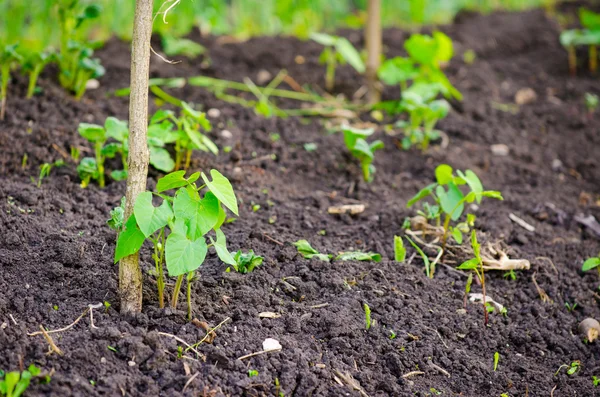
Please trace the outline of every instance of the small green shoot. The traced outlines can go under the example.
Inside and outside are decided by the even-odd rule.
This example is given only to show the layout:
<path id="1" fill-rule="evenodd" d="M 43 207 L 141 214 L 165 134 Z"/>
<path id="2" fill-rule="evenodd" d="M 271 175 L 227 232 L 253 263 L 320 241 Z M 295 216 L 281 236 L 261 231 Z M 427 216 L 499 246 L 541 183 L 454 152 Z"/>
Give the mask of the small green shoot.
<path id="1" fill-rule="evenodd" d="M 33 378 L 41 377 L 41 370 L 32 363 L 26 370 L 22 371 L 5 372 L 0 370 L 0 396 L 11 397 L 21 397 L 28 388 Z M 50 378 L 47 374 L 42 380 L 46 383 L 50 381 Z"/>
<path id="2" fill-rule="evenodd" d="M 494 354 L 493 363 L 493 371 L 496 371 L 498 367 L 500 356 L 499 352 L 495 352 Z"/>
<path id="3" fill-rule="evenodd" d="M 406 237 L 406 238 L 412 246 L 416 249 L 418 253 L 421 257 L 424 263 L 427 277 L 432 278 L 433 278 L 435 270 L 435 266 L 431 266 L 431 263 L 428 257 L 422 250 L 413 240 L 408 237 Z"/>
<path id="4" fill-rule="evenodd" d="M 40 166 L 40 171 L 37 182 L 36 186 L 39 188 L 41 187 L 43 179 L 50 175 L 52 168 L 56 167 L 60 167 L 64 165 L 64 162 L 61 158 L 53 163 L 45 163 Z"/>
<path id="5" fill-rule="evenodd" d="M 476 231 L 472 229 L 471 236 L 471 246 L 474 254 L 474 258 L 468 260 L 462 263 L 457 269 L 464 270 L 472 270 L 476 275 L 480 281 L 482 288 L 482 294 L 483 296 L 482 303 L 484 311 L 484 326 L 487 326 L 488 322 L 488 304 L 486 295 L 485 274 L 483 265 L 483 261 L 481 257 L 481 247 L 477 240 Z M 470 291 L 470 284 L 468 284 L 468 288 Z M 492 304 L 492 309 L 494 308 Z"/>
<path id="6" fill-rule="evenodd" d="M 203 46 L 191 40 L 179 37 L 175 37 L 167 34 L 163 34 L 162 37 L 162 48 L 165 54 L 170 57 L 172 56 L 181 55 L 187 57 L 191 59 L 198 57 L 206 52 L 206 48 Z"/>
<path id="7" fill-rule="evenodd" d="M 403 240 L 401 236 L 394 236 L 394 249 L 395 261 L 400 262 L 404 262 L 406 257 L 406 249 L 404 246 Z"/>
<path id="8" fill-rule="evenodd" d="M 341 252 L 337 257 L 336 255 L 335 260 L 348 261 L 369 261 L 380 262 L 382 258 L 380 254 L 373 252 L 369 252 L 352 251 L 348 252 Z"/>
<path id="9" fill-rule="evenodd" d="M 111 303 L 107 301 L 104 301 L 103 304 L 105 309 L 105 313 L 107 313 L 111 306 Z"/>
<path id="10" fill-rule="evenodd" d="M 586 108 L 587 108 L 588 114 L 593 114 L 597 109 L 600 103 L 600 99 L 598 95 L 587 92 L 584 95 L 584 100 Z"/>
<path id="11" fill-rule="evenodd" d="M 256 370 L 248 370 L 248 375 L 250 378 L 253 377 L 257 377 L 259 374 L 260 373 Z"/>
<path id="12" fill-rule="evenodd" d="M 468 65 L 472 65 L 475 61 L 477 57 L 475 51 L 471 50 L 473 49 L 467 49 L 463 54 L 463 59 L 464 63 Z"/>
<path id="13" fill-rule="evenodd" d="M 592 379 L 594 387 L 598 387 L 600 384 L 600 378 L 599 378 L 596 376 L 592 376 Z"/>
<path id="14" fill-rule="evenodd" d="M 375 170 L 373 163 L 375 151 L 385 148 L 383 142 L 379 140 L 376 140 L 370 143 L 366 142 L 366 138 L 374 133 L 374 129 L 358 129 L 345 125 L 342 128 L 345 145 L 353 156 L 360 161 L 364 181 L 369 183 L 373 181 Z"/>
<path id="15" fill-rule="evenodd" d="M 368 304 L 365 302 L 364 304 L 363 302 L 363 307 L 365 314 L 365 324 L 366 330 L 369 330 L 371 328 L 372 322 L 371 314 L 371 310 Z"/>
<path id="16" fill-rule="evenodd" d="M 329 254 L 322 254 L 313 248 L 308 241 L 303 239 L 304 240 L 299 240 L 292 244 L 297 247 L 298 253 L 302 255 L 306 259 L 310 259 L 314 258 L 323 261 L 329 262 L 333 256 Z"/>
<path id="17" fill-rule="evenodd" d="M 578 305 L 577 303 L 573 303 L 565 302 L 565 307 L 567 308 L 568 312 L 574 312 Z"/>
<path id="18" fill-rule="evenodd" d="M 23 60 L 22 56 L 17 51 L 18 44 L 4 46 L 0 51 L 0 102 L 0 120 L 4 120 L 5 116 L 7 96 L 11 70 Z"/>
<path id="19" fill-rule="evenodd" d="M 585 271 L 589 271 L 596 268 L 600 275 L 600 254 L 596 257 L 592 257 L 585 260 L 582 267 L 582 271 L 587 272 Z"/>
<path id="20" fill-rule="evenodd" d="M 338 65 L 348 63 L 360 74 L 364 73 L 366 69 L 363 61 L 360 55 L 353 45 L 345 38 L 321 33 L 312 33 L 310 38 L 325 47 L 321 54 L 319 59 L 320 63 L 326 65 L 326 72 L 325 79 L 327 91 L 331 92 L 334 88 L 335 84 L 335 73 Z"/>
<path id="21" fill-rule="evenodd" d="M 393 340 L 394 339 L 398 336 L 397 335 L 394 330 L 390 329 L 389 331 L 390 335 L 389 334 L 389 339 Z"/>
<path id="22" fill-rule="evenodd" d="M 570 376 L 574 375 L 576 373 L 580 370 L 581 366 L 581 362 L 579 360 L 575 360 L 568 365 L 566 364 L 562 364 L 555 373 L 554 376 L 557 376 L 559 373 L 563 368 L 567 368 L 567 369 L 566 373 Z"/>
<path id="23" fill-rule="evenodd" d="M 109 350 L 115 353 L 118 353 L 118 349 L 112 346 L 108 345 L 107 348 Z"/>
<path id="24" fill-rule="evenodd" d="M 244 274 L 251 273 L 256 267 L 260 266 L 263 262 L 263 257 L 261 256 L 255 255 L 253 250 L 249 250 L 249 253 L 244 253 L 239 249 L 233 257 L 235 263 L 231 265 L 238 273 Z"/>
<path id="25" fill-rule="evenodd" d="M 55 60 L 56 56 L 53 52 L 31 52 L 24 57 L 24 61 L 22 65 L 23 70 L 29 74 L 29 81 L 27 93 L 27 98 L 32 98 L 36 91 L 38 78 L 41 73 L 46 65 L 51 62 Z"/>

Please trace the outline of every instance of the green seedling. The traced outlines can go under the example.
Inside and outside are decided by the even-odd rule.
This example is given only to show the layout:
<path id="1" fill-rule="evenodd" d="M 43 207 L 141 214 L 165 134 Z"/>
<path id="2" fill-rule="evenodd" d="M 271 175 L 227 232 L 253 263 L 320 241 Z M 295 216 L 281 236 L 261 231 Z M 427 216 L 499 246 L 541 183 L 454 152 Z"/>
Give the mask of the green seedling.
<path id="1" fill-rule="evenodd" d="M 471 49 L 467 50 L 463 53 L 463 59 L 464 63 L 468 65 L 472 65 L 475 61 L 477 57 L 475 51 L 474 51 Z"/>
<path id="2" fill-rule="evenodd" d="M 483 261 L 481 257 L 481 247 L 477 240 L 476 232 L 474 229 L 471 233 L 471 246 L 474 254 L 474 258 L 468 260 L 463 263 L 457 268 L 463 270 L 471 270 L 475 273 L 479 280 L 482 288 L 482 294 L 483 296 L 482 303 L 484 310 L 484 326 L 487 326 L 488 322 L 488 316 L 486 291 L 485 278 L 485 274 L 483 265 Z M 470 283 L 468 288 L 470 291 Z"/>
<path id="3" fill-rule="evenodd" d="M 503 276 L 505 279 L 509 279 L 513 281 L 514 281 L 517 279 L 517 275 L 513 268 L 511 270 L 503 274 Z"/>
<path id="4" fill-rule="evenodd" d="M 372 323 L 371 314 L 371 310 L 368 304 L 365 302 L 364 304 L 363 302 L 363 307 L 365 314 L 365 326 L 366 330 L 369 330 L 371 327 Z"/>
<path id="5" fill-rule="evenodd" d="M 9 82 L 11 78 L 10 74 L 12 69 L 17 65 L 22 62 L 23 58 L 17 51 L 18 44 L 5 45 L 0 51 L 0 76 L 1 80 L 0 87 L 0 120 L 4 120 L 5 116 L 8 87 Z"/>
<path id="6" fill-rule="evenodd" d="M 27 93 L 27 98 L 32 98 L 36 91 L 38 78 L 41 73 L 46 66 L 55 59 L 55 54 L 50 51 L 43 51 L 41 52 L 32 52 L 26 55 L 22 65 L 22 69 L 29 74 L 29 81 Z"/>
<path id="7" fill-rule="evenodd" d="M 424 263 L 427 277 L 432 278 L 433 278 L 435 270 L 435 266 L 434 264 L 433 266 L 428 257 L 418 245 L 412 240 L 408 237 L 406 237 L 406 238 L 413 247 L 418 253 L 422 259 Z"/>
<path id="8" fill-rule="evenodd" d="M 600 378 L 599 378 L 596 376 L 592 376 L 592 379 L 594 387 L 598 387 L 600 384 Z"/>
<path id="9" fill-rule="evenodd" d="M 166 34 L 163 35 L 161 40 L 162 44 L 162 48 L 164 52 L 167 56 L 174 56 L 181 55 L 190 58 L 195 58 L 205 53 L 207 48 L 191 40 L 179 37 L 175 37 L 171 35 Z"/>
<path id="10" fill-rule="evenodd" d="M 121 201 L 119 206 L 115 207 L 114 209 L 110 211 L 111 218 L 107 221 L 107 225 L 118 233 L 122 231 L 124 224 L 125 202 L 126 198 L 122 197 Z"/>
<path id="11" fill-rule="evenodd" d="M 450 82 L 444 73 L 441 68 L 452 59 L 454 53 L 452 41 L 448 36 L 443 33 L 438 31 L 434 31 L 432 36 L 420 34 L 412 34 L 409 39 L 405 41 L 404 46 L 409 56 L 418 65 L 419 74 L 415 79 L 415 83 L 438 83 L 442 88 L 442 94 L 447 98 L 454 98 L 462 101 L 462 95 Z"/>
<path id="12" fill-rule="evenodd" d="M 389 330 L 390 336 L 389 334 L 389 339 L 393 340 L 394 339 L 398 336 L 397 335 L 394 330 L 389 329 L 391 330 Z"/>
<path id="13" fill-rule="evenodd" d="M 367 252 L 354 251 L 350 252 L 341 252 L 337 257 L 336 255 L 335 260 L 348 261 L 369 261 L 380 262 L 382 258 L 380 254 L 372 252 Z"/>
<path id="14" fill-rule="evenodd" d="M 466 281 L 465 288 L 464 301 L 463 305 L 465 310 L 467 309 L 467 302 L 468 296 L 471 290 L 473 279 L 473 274 L 471 271 L 468 276 L 467 283 Z"/>
<path id="15" fill-rule="evenodd" d="M 493 371 L 496 371 L 498 367 L 500 356 L 499 352 L 495 352 L 494 354 L 493 363 Z"/>
<path id="16" fill-rule="evenodd" d="M 53 163 L 45 163 L 40 166 L 40 171 L 37 182 L 36 186 L 39 188 L 41 187 L 43 179 L 49 175 L 53 167 L 60 167 L 64 165 L 64 162 L 61 158 Z"/>
<path id="17" fill-rule="evenodd" d="M 262 256 L 255 255 L 253 250 L 249 250 L 249 253 L 243 253 L 240 249 L 233 257 L 235 262 L 232 266 L 238 273 L 245 274 L 252 272 L 254 269 L 262 264 L 264 259 Z"/>
<path id="18" fill-rule="evenodd" d="M 441 86 L 438 84 L 427 84 L 417 83 L 403 93 L 399 108 L 409 114 L 409 121 L 399 121 L 395 125 L 404 129 L 405 137 L 402 141 L 402 147 L 407 150 L 414 145 L 418 145 L 424 152 L 428 149 L 430 142 L 440 138 L 440 132 L 435 129 L 437 122 L 448 115 L 450 108 L 449 103 L 443 99 L 433 100 L 437 95 Z"/>
<path id="19" fill-rule="evenodd" d="M 0 396 L 7 397 L 18 397 L 22 396 L 29 386 L 32 379 L 40 376 L 41 370 L 31 363 L 27 370 L 21 371 L 4 372 L 0 370 Z M 49 381 L 49 377 L 47 376 L 45 381 Z"/>
<path id="20" fill-rule="evenodd" d="M 557 376 L 559 373 L 563 368 L 567 368 L 567 371 L 566 371 L 569 376 L 573 375 L 579 371 L 581 367 L 581 363 L 579 360 L 575 360 L 568 365 L 566 364 L 562 364 L 555 373 L 554 376 Z"/>
<path id="21" fill-rule="evenodd" d="M 90 79 L 101 77 L 105 72 L 98 58 L 92 58 L 94 51 L 80 40 L 80 31 L 85 22 L 96 18 L 100 15 L 101 7 L 95 4 L 89 5 L 82 9 L 80 0 L 58 0 L 58 20 L 60 28 L 60 51 L 57 57 L 60 71 L 59 76 L 59 80 L 62 86 L 74 94 L 76 99 L 80 99 L 86 91 L 87 83 Z"/>
<path id="22" fill-rule="evenodd" d="M 484 197 L 503 200 L 501 193 L 497 191 L 486 191 L 477 175 L 471 169 L 464 172 L 457 170 L 455 175 L 452 167 L 446 164 L 441 164 L 435 169 L 436 182 L 424 188 L 408 201 L 407 206 L 409 208 L 416 203 L 428 197 L 432 198 L 439 211 L 434 218 L 437 225 L 440 225 L 442 216 L 444 217 L 443 224 L 442 249 L 445 250 L 448 236 L 450 233 L 457 243 L 461 244 L 463 231 L 465 226 L 474 221 L 474 217 L 467 217 L 467 222 L 455 226 L 451 226 L 450 221 L 456 222 L 462 217 L 465 208 L 465 204 L 475 202 L 479 205 Z M 468 193 L 464 194 L 459 187 L 466 185 L 469 189 Z"/>
<path id="23" fill-rule="evenodd" d="M 406 257 L 406 249 L 404 245 L 402 237 L 398 236 L 394 236 L 394 257 L 395 261 L 400 262 L 404 262 Z"/>
<path id="24" fill-rule="evenodd" d="M 166 110 L 159 110 L 151 119 L 148 133 L 149 145 L 162 149 L 165 144 L 171 143 L 175 143 L 175 160 L 172 169 L 178 170 L 183 169 L 187 170 L 190 166 L 192 151 L 197 150 L 218 154 L 218 148 L 202 131 L 211 131 L 212 127 L 207 118 L 205 113 L 194 110 L 190 105 L 182 101 L 177 102 L 181 108 L 178 118 L 174 112 Z M 166 157 L 171 158 L 166 151 L 164 152 L 160 151 L 160 158 L 167 162 Z"/>
<path id="25" fill-rule="evenodd" d="M 326 87 L 327 91 L 332 91 L 335 84 L 335 72 L 338 65 L 348 63 L 360 74 L 364 73 L 366 68 L 360 55 L 354 47 L 346 38 L 320 33 L 312 33 L 310 38 L 325 47 L 321 54 L 319 59 L 320 63 L 326 65 L 326 73 L 325 77 Z"/>
<path id="26" fill-rule="evenodd" d="M 248 370 L 248 376 L 251 377 L 255 377 L 259 375 L 259 372 L 256 370 Z"/>
<path id="27" fill-rule="evenodd" d="M 579 13 L 580 22 L 586 31 L 585 39 L 583 44 L 589 45 L 589 71 L 595 74 L 598 67 L 598 55 L 597 46 L 600 45 L 600 14 L 596 13 L 584 8 L 580 8 Z"/>
<path id="28" fill-rule="evenodd" d="M 416 66 L 414 61 L 412 59 L 403 57 L 394 57 L 396 58 L 389 59 L 382 63 L 378 71 L 378 76 L 381 81 L 387 85 L 394 86 L 399 86 L 403 93 L 408 87 L 408 83 L 413 80 L 419 75 L 419 71 Z"/>
<path id="29" fill-rule="evenodd" d="M 374 129 L 358 129 L 345 125 L 342 129 L 344 136 L 344 143 L 352 155 L 353 156 L 360 161 L 363 177 L 366 182 L 372 182 L 376 170 L 373 164 L 375 150 L 376 151 L 385 147 L 381 140 L 376 140 L 370 143 L 366 142 L 366 138 L 374 133 Z"/>
<path id="30" fill-rule="evenodd" d="M 575 302 L 573 303 L 565 302 L 565 307 L 567 308 L 568 312 L 572 312 L 577 308 L 578 304 Z"/>
<path id="31" fill-rule="evenodd" d="M 329 262 L 333 256 L 329 254 L 322 254 L 313 248 L 307 240 L 299 240 L 292 244 L 297 247 L 298 253 L 302 255 L 305 259 L 310 259 L 314 258 L 319 260 Z"/>
<path id="32" fill-rule="evenodd" d="M 600 254 L 596 257 L 592 257 L 585 260 L 582 267 L 582 271 L 587 272 L 585 271 L 589 271 L 596 268 L 600 276 Z"/>
<path id="33" fill-rule="evenodd" d="M 221 229 L 226 217 L 225 207 L 238 216 L 238 206 L 236 197 L 231 184 L 228 179 L 215 169 L 209 172 L 212 180 L 206 174 L 197 172 L 185 179 L 185 171 L 176 171 L 159 179 L 154 193 L 148 191 L 140 193 L 135 203 L 133 213 L 126 222 L 124 228 L 118 236 L 114 260 L 116 264 L 123 257 L 137 253 L 146 239 L 153 243 L 155 267 L 160 307 L 164 307 L 164 289 L 165 285 L 163 266 L 165 263 L 169 277 L 177 277 L 170 305 L 176 309 L 184 275 L 187 281 L 187 298 L 188 320 L 192 317 L 191 296 L 191 288 L 195 272 L 204 262 L 209 247 L 213 246 L 220 260 L 231 266 L 237 265 L 235 259 L 227 249 L 225 235 Z M 161 205 L 156 207 L 152 204 L 155 196 L 162 199 Z M 212 231 L 216 238 L 209 237 L 210 243 L 206 242 L 207 234 Z M 199 186 L 195 183 L 201 178 L 204 183 Z M 176 190 L 173 195 L 165 194 L 171 190 Z"/>
<path id="34" fill-rule="evenodd" d="M 590 115 L 594 113 L 598 107 L 600 103 L 600 98 L 595 94 L 589 93 L 585 93 L 584 98 L 585 105 L 587 109 L 587 110 Z"/>
<path id="35" fill-rule="evenodd" d="M 111 303 L 107 301 L 104 301 L 103 304 L 105 309 L 105 313 L 107 313 L 111 306 Z"/>
<path id="36" fill-rule="evenodd" d="M 94 145 L 95 158 L 87 157 L 83 158 L 77 168 L 78 173 L 82 182 L 82 187 L 87 187 L 91 180 L 96 180 L 102 189 L 105 185 L 105 174 L 104 163 L 106 158 L 112 158 L 119 153 L 121 157 L 124 169 L 119 171 L 112 171 L 111 176 L 116 180 L 122 180 L 127 178 L 127 155 L 128 151 L 127 146 L 128 128 L 126 123 L 113 117 L 107 117 L 104 127 L 96 124 L 80 123 L 78 129 L 79 134 Z M 109 138 L 113 138 L 116 142 L 105 144 Z"/>

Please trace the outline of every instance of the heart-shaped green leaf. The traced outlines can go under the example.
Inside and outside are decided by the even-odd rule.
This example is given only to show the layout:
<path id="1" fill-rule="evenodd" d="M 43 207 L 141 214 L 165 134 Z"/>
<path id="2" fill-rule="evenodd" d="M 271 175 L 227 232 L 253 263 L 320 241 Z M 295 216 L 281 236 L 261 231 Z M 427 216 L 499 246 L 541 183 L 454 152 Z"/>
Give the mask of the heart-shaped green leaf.
<path id="1" fill-rule="evenodd" d="M 165 256 L 168 273 L 170 277 L 180 276 L 196 270 L 202 265 L 207 253 L 207 244 L 203 237 L 193 240 L 188 239 L 186 235 L 179 232 L 170 233 L 167 239 L 165 246 Z"/>
<path id="2" fill-rule="evenodd" d="M 236 215 L 239 215 L 237 201 L 233 188 L 229 180 L 218 171 L 213 169 L 209 172 L 213 180 L 211 182 L 204 173 L 201 174 L 202 178 L 210 191 L 218 198 L 221 203 Z"/>
<path id="3" fill-rule="evenodd" d="M 154 207 L 152 203 L 152 192 L 141 192 L 137 198 L 134 207 L 134 213 L 139 227 L 146 237 L 148 237 L 161 228 L 167 225 L 169 221 L 173 216 L 173 212 L 169 204 L 165 199 L 159 207 Z"/>
<path id="4" fill-rule="evenodd" d="M 116 245 L 114 263 L 118 262 L 120 259 L 138 252 L 142 245 L 145 239 L 145 236 L 140 229 L 138 225 L 134 213 L 127 221 L 125 225 L 125 229 L 119 234 Z"/>
<path id="5" fill-rule="evenodd" d="M 219 218 L 219 201 L 215 195 L 210 192 L 206 193 L 203 199 L 196 198 L 185 189 L 179 189 L 174 199 L 173 206 L 176 219 L 184 219 L 188 227 L 188 235 L 194 240 L 202 236 L 212 229 L 216 224 Z"/>

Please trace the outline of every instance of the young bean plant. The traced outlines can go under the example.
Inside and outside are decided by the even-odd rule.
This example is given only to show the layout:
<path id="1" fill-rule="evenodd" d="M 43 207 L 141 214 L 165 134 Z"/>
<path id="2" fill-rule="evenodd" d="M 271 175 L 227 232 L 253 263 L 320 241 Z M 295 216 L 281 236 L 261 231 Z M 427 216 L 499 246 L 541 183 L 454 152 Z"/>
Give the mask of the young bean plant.
<path id="1" fill-rule="evenodd" d="M 369 183 L 373 181 L 375 170 L 376 172 L 375 166 L 371 163 L 373 163 L 376 151 L 385 147 L 381 140 L 376 140 L 370 143 L 366 142 L 366 138 L 374 133 L 374 129 L 359 129 L 344 125 L 342 129 L 344 136 L 344 141 L 346 146 L 352 155 L 354 157 L 359 160 L 361 167 L 364 180 Z"/>
<path id="2" fill-rule="evenodd" d="M 488 311 L 486 305 L 487 301 L 486 298 L 485 275 L 483 261 L 481 257 L 481 246 L 477 240 L 476 231 L 472 229 L 471 236 L 471 246 L 474 254 L 474 258 L 468 260 L 463 263 L 457 268 L 463 270 L 472 270 L 476 275 L 480 282 L 482 289 L 482 297 L 483 295 L 482 303 L 484 311 L 484 325 L 487 326 L 488 322 Z M 470 283 L 468 283 L 468 288 L 470 291 Z"/>
<path id="3" fill-rule="evenodd" d="M 0 120 L 4 120 L 5 114 L 8 89 L 8 85 L 11 77 L 11 70 L 20 63 L 23 59 L 21 55 L 17 51 L 18 44 L 13 44 L 11 45 L 7 45 L 1 49 L 0 56 L 0 75 L 1 79 L 0 92 Z"/>
<path id="4" fill-rule="evenodd" d="M 600 253 L 598 256 L 589 258 L 585 260 L 582 267 L 582 271 L 589 271 L 595 268 L 598 272 L 600 276 Z"/>
<path id="5" fill-rule="evenodd" d="M 320 33 L 312 33 L 310 38 L 325 47 L 321 54 L 319 59 L 320 63 L 326 65 L 326 70 L 325 81 L 327 90 L 332 91 L 335 84 L 335 74 L 337 66 L 348 63 L 360 74 L 364 73 L 366 68 L 360 55 L 353 45 L 346 38 Z"/>
<path id="6" fill-rule="evenodd" d="M 503 200 L 501 193 L 497 191 L 486 191 L 477 175 L 471 170 L 461 171 L 456 169 L 456 176 L 452 167 L 446 164 L 440 164 L 435 170 L 436 182 L 425 187 L 406 203 L 408 208 L 417 203 L 429 197 L 433 199 L 434 205 L 428 207 L 430 211 L 430 219 L 434 220 L 437 226 L 441 225 L 443 219 L 442 249 L 445 249 L 447 238 L 450 233 L 458 244 L 462 244 L 465 227 L 474 220 L 474 216 L 468 214 L 466 222 L 452 226 L 450 221 L 455 222 L 462 217 L 466 204 L 475 202 L 479 205 L 484 197 Z M 464 194 L 459 187 L 466 185 L 469 189 L 468 193 Z"/>
<path id="7" fill-rule="evenodd" d="M 247 253 L 243 253 L 240 249 L 232 256 L 235 262 L 232 266 L 237 273 L 246 274 L 252 272 L 256 268 L 262 264 L 264 259 L 262 256 L 255 255 L 254 250 L 251 250 Z"/>
<path id="8" fill-rule="evenodd" d="M 7 397 L 21 397 L 29 386 L 33 378 L 40 376 L 41 370 L 32 363 L 26 370 L 20 371 L 15 371 L 7 372 L 0 370 L 0 396 Z M 46 376 L 46 384 L 50 380 L 49 376 Z"/>
<path id="9" fill-rule="evenodd" d="M 598 66 L 598 53 L 597 48 L 600 43 L 600 15 L 584 8 L 579 9 L 579 20 L 584 29 L 575 29 L 563 31 L 560 36 L 560 43 L 567 49 L 568 55 L 569 69 L 572 76 L 576 74 L 577 67 L 576 46 L 588 46 L 589 64 L 589 69 L 591 73 L 596 73 Z"/>
<path id="10" fill-rule="evenodd" d="M 82 9 L 81 0 L 58 0 L 58 21 L 60 28 L 60 52 L 58 56 L 59 71 L 59 80 L 62 86 L 73 93 L 77 99 L 81 98 L 85 92 L 87 87 L 87 82 L 91 79 L 101 77 L 106 72 L 98 59 L 92 58 L 93 54 L 93 49 L 83 42 L 80 38 L 80 29 L 85 22 L 97 18 L 100 14 L 101 10 L 100 6 L 93 4 L 89 5 Z"/>
<path id="11" fill-rule="evenodd" d="M 191 319 L 192 312 L 191 301 L 191 286 L 195 276 L 195 272 L 204 262 L 209 247 L 214 247 L 219 258 L 225 263 L 231 266 L 237 266 L 237 262 L 227 249 L 225 233 L 220 229 L 226 219 L 225 207 L 238 216 L 237 200 L 231 184 L 228 179 L 216 170 L 210 170 L 211 181 L 204 173 L 196 172 L 185 179 L 185 171 L 176 171 L 165 176 L 158 181 L 155 192 L 146 191 L 139 195 L 134 206 L 134 211 L 119 234 L 115 251 L 115 263 L 124 257 L 137 253 L 146 239 L 152 242 L 160 308 L 164 306 L 164 266 L 166 266 L 169 277 L 177 277 L 171 300 L 171 307 L 176 308 L 184 277 L 187 281 L 187 303 L 188 319 Z M 157 208 L 153 203 L 154 196 L 163 200 Z M 209 232 L 214 233 L 214 238 L 207 236 Z M 172 195 L 165 193 L 172 190 L 176 191 Z M 201 178 L 203 185 L 195 183 Z"/>
<path id="12" fill-rule="evenodd" d="M 27 98 L 31 98 L 35 94 L 37 86 L 37 81 L 40 74 L 47 65 L 54 60 L 56 55 L 50 51 L 41 51 L 39 52 L 31 52 L 24 57 L 22 68 L 29 76 L 29 81 L 27 93 Z"/>

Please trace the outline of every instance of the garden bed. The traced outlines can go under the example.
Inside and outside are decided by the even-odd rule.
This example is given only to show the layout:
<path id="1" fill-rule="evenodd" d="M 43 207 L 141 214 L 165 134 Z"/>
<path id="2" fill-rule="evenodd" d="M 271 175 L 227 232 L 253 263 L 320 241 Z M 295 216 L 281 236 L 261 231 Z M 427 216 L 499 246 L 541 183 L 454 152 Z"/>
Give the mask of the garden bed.
<path id="1" fill-rule="evenodd" d="M 206 331 L 187 322 L 184 311 L 158 310 L 154 280 L 146 271 L 144 312 L 131 318 L 118 315 L 118 269 L 112 262 L 116 235 L 105 222 L 125 191 L 124 182 L 80 188 L 74 163 L 55 169 L 38 189 L 30 180 L 42 163 L 64 158 L 71 145 L 88 146 L 75 129 L 79 122 L 103 123 L 108 115 L 127 120 L 127 99 L 109 95 L 129 82 L 129 47 L 113 40 L 97 53 L 107 70 L 100 87 L 76 103 L 58 87 L 51 70 L 40 79 L 43 95 L 25 100 L 26 79 L 18 75 L 11 89 L 6 120 L 0 124 L 0 270 L 0 368 L 10 370 L 33 363 L 53 373 L 50 384 L 33 384 L 27 395 L 80 396 L 97 395 L 164 396 L 197 395 L 362 395 L 341 379 L 349 373 L 367 395 L 411 395 L 518 396 L 594 395 L 593 375 L 600 376 L 598 343 L 585 344 L 577 333 L 577 324 L 586 317 L 600 318 L 595 292 L 600 282 L 598 274 L 580 272 L 583 259 L 599 253 L 598 237 L 574 220 L 576 214 L 600 216 L 599 115 L 588 115 L 583 102 L 584 92 L 600 93 L 600 80 L 591 76 L 568 77 L 567 56 L 558 41 L 559 28 L 540 11 L 515 14 L 460 15 L 454 25 L 441 29 L 453 38 L 457 54 L 446 72 L 465 98 L 438 126 L 449 136 L 448 148 L 433 147 L 428 154 L 397 149 L 397 138 L 377 131 L 386 146 L 375 156 L 376 175 L 372 185 L 360 181 L 360 170 L 347 152 L 340 134 L 327 134 L 322 119 L 264 119 L 248 109 L 218 100 L 209 92 L 190 86 L 169 91 L 178 98 L 220 111 L 212 135 L 219 147 L 232 146 L 230 154 L 194 156 L 192 170 L 218 169 L 231 179 L 241 204 L 239 220 L 225 226 L 230 250 L 251 249 L 266 258 L 263 265 L 248 275 L 229 273 L 214 254 L 209 255 L 194 286 L 194 316 L 214 327 L 226 319 L 212 344 L 204 343 L 197 348 L 205 357 L 178 358 L 177 340 L 158 332 L 172 334 L 192 344 L 203 338 Z M 489 327 L 484 327 L 481 305 L 470 305 L 462 312 L 466 275 L 440 265 L 433 280 L 426 277 L 419 256 L 403 264 L 393 261 L 393 235 L 401 235 L 404 219 L 415 214 L 405 204 L 420 188 L 434 180 L 433 169 L 441 163 L 476 171 L 486 188 L 503 191 L 504 202 L 484 202 L 477 212 L 477 226 L 490 241 L 505 240 L 514 256 L 531 260 L 531 270 L 519 271 L 514 282 L 498 272 L 487 272 L 487 293 L 507 307 L 508 316 L 491 315 Z M 300 84 L 323 85 L 323 67 L 318 65 L 319 45 L 290 38 L 260 38 L 240 43 L 194 37 L 209 48 L 210 64 L 199 59 L 171 66 L 153 58 L 151 77 L 189 77 L 202 74 L 232 80 L 285 70 Z M 290 243 L 305 238 L 319 251 L 331 253 L 353 249 L 382 253 L 382 263 L 304 260 Z M 51 330 L 69 325 L 90 305 L 110 301 L 111 308 L 94 310 L 94 329 L 87 315 L 72 328 L 53 336 L 64 355 L 48 354 L 48 343 L 40 336 L 27 336 L 41 325 Z M 348 66 L 338 72 L 336 91 L 351 96 L 363 83 Z M 407 33 L 392 29 L 383 34 L 389 55 L 400 55 Z M 361 215 L 328 215 L 328 206 L 359 202 L 368 206 Z M 242 360 L 237 357 L 261 350 L 266 337 L 280 340 L 283 350 Z M 538 98 L 520 107 L 514 104 L 515 93 L 524 88 L 533 88 Z M 558 367 L 579 360 L 582 368 L 571 377 Z M 508 219 L 511 212 L 535 227 L 531 233 Z M 509 146 L 509 156 L 496 156 L 490 149 L 495 143 Z M 375 325 L 365 330 L 364 302 L 370 306 Z M 471 49 L 478 55 L 472 66 L 462 62 L 462 52 Z M 554 303 L 542 303 L 532 275 Z M 145 270 L 151 268 L 150 249 L 144 248 L 141 255 Z M 344 32 L 353 43 L 361 41 L 359 31 Z M 279 312 L 280 318 L 258 318 L 261 312 Z M 316 151 L 305 151 L 304 143 L 316 143 Z M 494 371 L 494 352 L 500 353 L 498 369 Z M 248 377 L 248 370 L 258 370 L 258 376 Z M 159 175 L 151 172 L 151 187 Z"/>

